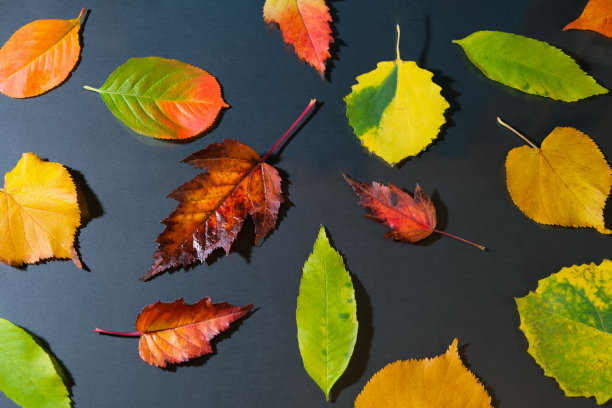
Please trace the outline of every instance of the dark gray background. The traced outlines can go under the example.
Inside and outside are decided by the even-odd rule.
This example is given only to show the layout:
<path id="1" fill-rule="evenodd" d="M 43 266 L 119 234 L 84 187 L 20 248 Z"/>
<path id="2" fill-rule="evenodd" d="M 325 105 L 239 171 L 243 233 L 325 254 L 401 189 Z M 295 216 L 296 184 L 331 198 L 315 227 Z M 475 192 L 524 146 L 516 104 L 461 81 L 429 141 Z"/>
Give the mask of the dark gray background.
<path id="1" fill-rule="evenodd" d="M 369 378 L 390 361 L 439 355 L 458 336 L 464 361 L 485 384 L 497 407 L 592 407 L 594 399 L 566 398 L 553 379 L 546 377 L 528 353 L 514 300 L 537 288 L 537 281 L 565 266 L 599 261 L 610 254 L 610 239 L 591 229 L 566 229 L 539 225 L 519 213 L 506 191 L 504 163 L 507 152 L 523 142 L 494 122 L 498 114 L 539 143 L 555 126 L 573 126 L 592 136 L 607 156 L 612 152 L 612 96 L 606 95 L 571 104 L 523 94 L 484 78 L 452 42 L 482 28 L 513 32 L 549 42 L 573 56 L 605 86 L 612 87 L 612 44 L 609 38 L 588 31 L 560 31 L 581 13 L 588 0 L 461 0 L 328 0 L 334 19 L 334 56 L 327 80 L 321 80 L 315 70 L 300 61 L 275 27 L 265 27 L 262 16 L 263 1 L 148 1 L 0 0 L 0 43 L 25 23 L 40 18 L 75 18 L 83 5 L 91 10 L 84 28 L 82 59 L 68 81 L 48 94 L 27 100 L 16 100 L 0 95 L 1 140 L 0 171 L 10 171 L 26 151 L 71 168 L 94 216 L 81 231 L 77 241 L 83 261 L 91 271 L 78 270 L 70 261 L 52 261 L 21 270 L 0 264 L 0 315 L 44 339 L 69 372 L 76 407 L 326 407 L 324 396 L 303 369 L 296 338 L 295 310 L 302 265 L 310 253 L 320 224 L 326 226 L 336 248 L 343 254 L 355 281 L 360 327 L 357 346 L 348 370 L 332 391 L 334 406 L 349 407 Z M 252 247 L 253 234 L 250 221 L 230 255 L 144 283 L 137 279 L 150 267 L 162 221 L 176 206 L 166 195 L 198 173 L 179 160 L 213 142 L 232 137 L 264 154 L 314 96 L 321 104 L 302 129 L 285 144 L 273 164 L 284 174 L 286 201 L 276 230 L 258 247 Z M 173 144 L 134 134 L 113 117 L 97 94 L 82 90 L 82 85 L 100 86 L 110 73 L 129 58 L 153 55 L 178 59 L 207 70 L 218 78 L 230 107 L 214 131 L 187 144 Z M 396 169 L 364 151 L 347 123 L 343 99 L 358 75 L 373 70 L 378 62 L 395 58 L 395 23 L 402 28 L 401 56 L 431 71 L 451 106 L 446 116 L 448 123 L 434 145 Z M 214 343 L 216 354 L 166 371 L 146 364 L 138 356 L 137 341 L 92 334 L 93 327 L 131 332 L 137 314 L 147 304 L 184 298 L 191 303 L 205 296 L 239 305 L 253 303 L 258 310 Z M 384 227 L 368 219 L 339 173 L 343 171 L 361 181 L 391 182 L 411 192 L 417 182 L 433 196 L 442 229 L 488 246 L 487 253 L 446 237 L 434 236 L 417 245 L 383 239 Z M 0 407 L 14 406 L 0 394 Z"/>

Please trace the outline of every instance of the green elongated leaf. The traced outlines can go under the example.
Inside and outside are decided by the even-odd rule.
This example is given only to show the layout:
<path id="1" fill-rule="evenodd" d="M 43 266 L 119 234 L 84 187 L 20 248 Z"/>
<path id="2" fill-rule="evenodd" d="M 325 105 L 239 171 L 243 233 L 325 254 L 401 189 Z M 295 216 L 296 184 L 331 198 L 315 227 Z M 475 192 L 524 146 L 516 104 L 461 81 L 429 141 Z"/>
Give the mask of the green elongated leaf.
<path id="1" fill-rule="evenodd" d="M 599 265 L 591 264 L 564 268 L 539 282 L 537 290 L 522 298 L 516 299 L 521 321 L 520 329 L 524 332 L 529 342 L 529 352 L 543 369 L 545 375 L 555 378 L 567 396 L 576 396 L 595 397 L 598 404 L 602 404 L 612 398 L 612 261 L 605 260 Z"/>
<path id="2" fill-rule="evenodd" d="M 478 31 L 461 40 L 453 41 L 462 47 L 471 61 L 489 78 L 524 92 L 567 102 L 572 102 L 592 96 L 608 93 L 607 89 L 601 86 L 590 76 L 583 71 L 573 59 L 559 49 L 544 42 L 514 34 L 494 31 Z"/>
<path id="3" fill-rule="evenodd" d="M 0 390 L 16 403 L 24 408 L 62 408 L 71 406 L 69 393 L 47 352 L 39 346 L 29 333 L 7 320 L 0 318 Z"/>
<path id="4" fill-rule="evenodd" d="M 324 392 L 328 401 L 331 388 L 346 369 L 352 355 L 356 340 L 358 327 L 354 289 L 350 275 L 345 268 L 341 255 L 331 247 L 323 226 L 321 226 L 313 251 L 304 265 L 297 305 L 296 316 L 299 346 L 305 369 L 311 377 Z"/>
<path id="5" fill-rule="evenodd" d="M 114 115 L 135 132 L 162 139 L 185 139 L 198 135 L 214 124 L 221 109 L 228 107 L 221 95 L 221 88 L 215 77 L 201 69 L 179 61 L 157 57 L 147 57 L 143 58 L 132 58 L 112 73 L 100 89 L 85 86 L 84 88 L 99 93 L 103 100 Z"/>

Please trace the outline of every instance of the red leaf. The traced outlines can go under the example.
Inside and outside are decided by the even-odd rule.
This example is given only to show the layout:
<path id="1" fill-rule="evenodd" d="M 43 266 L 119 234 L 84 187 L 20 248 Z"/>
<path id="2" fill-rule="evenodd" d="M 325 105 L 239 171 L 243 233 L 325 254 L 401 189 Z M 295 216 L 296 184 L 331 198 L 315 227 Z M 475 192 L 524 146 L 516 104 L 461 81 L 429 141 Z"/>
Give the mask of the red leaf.
<path id="1" fill-rule="evenodd" d="M 251 216 L 255 225 L 256 243 L 266 236 L 275 226 L 280 205 L 283 201 L 280 176 L 275 168 L 265 163 L 267 158 L 291 132 L 315 104 L 316 100 L 311 100 L 308 106 L 288 130 L 264 157 L 260 158 L 258 154 L 248 146 L 237 141 L 227 139 L 220 143 L 214 143 L 182 160 L 206 171 L 173 191 L 169 196 L 179 201 L 179 205 L 163 222 L 167 228 L 155 240 L 160 244 L 154 256 L 155 262 L 140 280 L 147 280 L 170 269 L 202 262 L 217 248 L 222 248 L 228 253 L 247 216 Z"/>
<path id="2" fill-rule="evenodd" d="M 414 193 L 414 198 L 391 183 L 387 186 L 374 182 L 370 185 L 358 182 L 342 172 L 344 178 L 360 199 L 359 204 L 367 210 L 366 216 L 390 227 L 390 230 L 386 232 L 385 237 L 407 242 L 417 242 L 429 236 L 433 232 L 446 235 L 477 247 L 483 251 L 487 248 L 464 239 L 436 229 L 436 215 L 435 208 L 430 198 L 417 183 Z"/>
<path id="3" fill-rule="evenodd" d="M 371 186 L 354 180 L 344 173 L 342 175 L 360 199 L 359 204 L 368 211 L 367 216 L 391 228 L 385 235 L 400 241 L 416 242 L 425 238 L 434 231 L 436 224 L 436 215 L 435 208 L 429 197 L 422 190 L 417 183 L 414 193 L 414 199 L 407 193 L 392 184 L 388 186 L 373 182 Z"/>
<path id="4" fill-rule="evenodd" d="M 279 207 L 283 200 L 280 183 L 281 179 L 275 168 L 261 161 L 257 153 L 248 146 L 237 141 L 227 139 L 220 143 L 214 143 L 182 160 L 208 172 L 199 175 L 172 192 L 169 196 L 179 201 L 179 205 L 163 222 L 166 226 L 165 231 L 155 240 L 160 244 L 154 256 L 156 262 L 140 280 L 146 280 L 169 269 L 189 265 L 198 261 L 203 262 L 216 248 L 222 248 L 228 253 L 247 216 L 251 215 L 255 224 L 256 244 L 275 226 Z"/>
<path id="5" fill-rule="evenodd" d="M 159 302 L 146 306 L 138 316 L 135 323 L 137 332 L 125 333 L 114 332 L 98 329 L 94 331 L 101 333 L 122 336 L 140 336 L 139 345 L 139 353 L 144 362 L 164 368 L 169 363 L 181 363 L 197 357 L 212 353 L 211 339 L 228 328 L 231 323 L 243 317 L 252 309 L 252 305 L 241 307 L 234 306 L 227 303 L 212 303 L 211 299 L 207 297 L 192 305 L 185 304 L 182 298 L 172 303 L 163 303 Z"/>

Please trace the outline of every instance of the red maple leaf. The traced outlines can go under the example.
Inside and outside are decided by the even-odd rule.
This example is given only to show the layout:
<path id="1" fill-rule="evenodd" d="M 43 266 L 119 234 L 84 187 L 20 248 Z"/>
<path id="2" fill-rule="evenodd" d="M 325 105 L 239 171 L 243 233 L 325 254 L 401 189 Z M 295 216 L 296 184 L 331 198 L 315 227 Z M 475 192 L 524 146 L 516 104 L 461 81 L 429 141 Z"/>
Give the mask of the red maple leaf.
<path id="1" fill-rule="evenodd" d="M 393 238 L 399 241 L 414 242 L 420 241 L 435 232 L 455 238 L 484 250 L 485 247 L 436 229 L 436 210 L 430 198 L 417 183 L 414 193 L 414 198 L 391 183 L 387 186 L 374 182 L 370 185 L 359 182 L 342 173 L 343 177 L 360 199 L 359 204 L 369 212 L 365 215 L 391 228 L 385 234 L 385 238 Z"/>

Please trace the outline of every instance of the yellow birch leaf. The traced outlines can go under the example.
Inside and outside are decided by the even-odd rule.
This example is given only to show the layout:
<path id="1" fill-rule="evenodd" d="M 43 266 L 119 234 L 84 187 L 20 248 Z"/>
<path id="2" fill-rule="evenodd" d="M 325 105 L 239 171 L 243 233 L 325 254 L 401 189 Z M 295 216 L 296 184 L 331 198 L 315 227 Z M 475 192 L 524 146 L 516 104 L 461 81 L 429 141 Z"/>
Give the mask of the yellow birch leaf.
<path id="1" fill-rule="evenodd" d="M 538 149 L 535 145 L 517 147 L 509 152 L 506 161 L 507 185 L 511 198 L 524 214 L 538 223 L 571 227 L 592 227 L 604 235 L 612 233 L 604 224 L 603 210 L 612 184 L 612 171 L 604 156 L 592 139 L 585 134 L 573 128 L 565 127 L 557 127 L 546 137 Z"/>
<path id="2" fill-rule="evenodd" d="M 484 387 L 472 373 L 464 366 L 458 353 L 458 340 L 455 339 L 445 354 L 430 359 L 399 361 L 391 363 L 375 374 L 366 385 L 355 401 L 355 408 L 492 408 L 491 399 Z"/>
<path id="3" fill-rule="evenodd" d="M 80 269 L 81 265 L 73 244 L 75 233 L 80 224 L 80 213 L 75 186 L 67 169 L 59 163 L 45 162 L 33 153 L 24 153 L 15 168 L 6 174 L 4 188 L 0 190 L 0 262 L 16 266 L 49 258 L 71 258 Z"/>
<path id="4" fill-rule="evenodd" d="M 397 163 L 410 156 L 415 156 L 426 148 L 437 136 L 441 127 L 445 122 L 444 112 L 450 106 L 441 94 L 441 88 L 432 81 L 433 73 L 421 68 L 414 61 L 401 61 L 399 54 L 399 25 L 398 28 L 397 60 L 380 62 L 375 69 L 356 78 L 358 83 L 352 86 L 352 92 L 344 98 L 347 107 L 346 114 L 355 134 L 369 151 L 379 156 L 391 165 Z"/>

